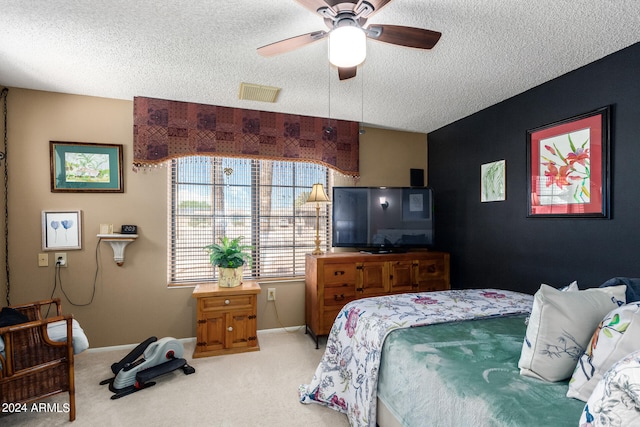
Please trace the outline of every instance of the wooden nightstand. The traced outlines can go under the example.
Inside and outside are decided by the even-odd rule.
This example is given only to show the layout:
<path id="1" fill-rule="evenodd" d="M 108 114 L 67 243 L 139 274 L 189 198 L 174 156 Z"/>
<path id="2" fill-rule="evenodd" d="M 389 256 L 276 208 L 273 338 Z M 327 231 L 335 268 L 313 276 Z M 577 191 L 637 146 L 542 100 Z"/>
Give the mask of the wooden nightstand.
<path id="1" fill-rule="evenodd" d="M 220 287 L 216 284 L 198 284 L 191 295 L 197 299 L 197 312 L 196 316 L 197 328 L 196 346 L 193 354 L 193 358 L 260 350 L 257 335 L 257 294 L 261 292 L 259 284 L 254 281 L 244 281 L 241 286 L 230 288 Z"/>

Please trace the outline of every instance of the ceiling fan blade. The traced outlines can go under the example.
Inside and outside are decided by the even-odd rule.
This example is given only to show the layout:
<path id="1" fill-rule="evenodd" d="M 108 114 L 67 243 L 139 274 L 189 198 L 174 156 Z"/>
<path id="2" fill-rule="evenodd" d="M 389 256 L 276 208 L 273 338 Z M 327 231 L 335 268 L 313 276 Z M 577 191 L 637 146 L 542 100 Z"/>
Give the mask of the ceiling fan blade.
<path id="1" fill-rule="evenodd" d="M 373 11 L 362 16 L 365 18 L 369 18 L 379 11 L 389 3 L 393 0 L 359 0 L 356 5 L 354 9 L 356 12 L 359 11 L 363 3 L 368 3 L 373 7 Z"/>
<path id="2" fill-rule="evenodd" d="M 376 25 L 369 26 L 368 36 L 372 39 L 388 43 L 416 48 L 427 49 L 432 49 L 441 37 L 441 32 L 411 27 L 391 25 Z M 379 32 L 379 35 L 371 34 Z"/>
<path id="3" fill-rule="evenodd" d="M 353 66 L 355 67 L 340 67 L 338 68 L 339 80 L 344 80 L 355 77 L 356 75 L 357 70 L 357 66 Z"/>
<path id="4" fill-rule="evenodd" d="M 316 13 L 319 9 L 327 7 L 331 9 L 333 9 L 333 7 L 327 2 L 323 0 L 296 0 L 296 2 L 300 4 L 304 7 L 313 12 Z"/>
<path id="5" fill-rule="evenodd" d="M 322 39 L 328 35 L 328 32 L 321 30 L 297 36 L 276 42 L 257 48 L 258 53 L 263 56 L 272 56 L 290 51 Z"/>

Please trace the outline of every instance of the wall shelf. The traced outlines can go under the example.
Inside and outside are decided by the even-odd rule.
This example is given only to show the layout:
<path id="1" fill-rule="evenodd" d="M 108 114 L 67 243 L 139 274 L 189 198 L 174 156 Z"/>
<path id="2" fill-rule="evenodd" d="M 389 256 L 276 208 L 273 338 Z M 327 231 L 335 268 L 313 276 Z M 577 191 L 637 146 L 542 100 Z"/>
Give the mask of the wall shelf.
<path id="1" fill-rule="evenodd" d="M 110 244 L 113 250 L 114 254 L 114 260 L 118 266 L 122 266 L 124 263 L 124 259 L 125 249 L 128 244 L 136 240 L 138 236 L 137 234 L 98 234 L 97 237 L 102 241 L 106 242 Z"/>

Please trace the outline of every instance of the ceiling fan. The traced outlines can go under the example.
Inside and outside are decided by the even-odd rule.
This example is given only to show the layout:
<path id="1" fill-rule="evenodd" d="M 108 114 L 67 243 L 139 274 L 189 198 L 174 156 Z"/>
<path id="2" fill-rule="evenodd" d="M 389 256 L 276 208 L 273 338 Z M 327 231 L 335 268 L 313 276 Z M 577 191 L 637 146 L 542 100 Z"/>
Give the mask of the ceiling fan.
<path id="1" fill-rule="evenodd" d="M 338 67 L 339 79 L 345 80 L 356 76 L 357 66 L 364 61 L 366 54 L 366 38 L 397 45 L 423 49 L 429 49 L 433 48 L 441 36 L 440 32 L 406 26 L 374 24 L 366 27 L 367 20 L 392 0 L 295 0 L 300 4 L 323 18 L 330 31 L 320 30 L 297 36 L 269 44 L 258 48 L 258 53 L 263 56 L 272 56 L 290 51 L 325 38 L 329 37 L 329 61 Z"/>

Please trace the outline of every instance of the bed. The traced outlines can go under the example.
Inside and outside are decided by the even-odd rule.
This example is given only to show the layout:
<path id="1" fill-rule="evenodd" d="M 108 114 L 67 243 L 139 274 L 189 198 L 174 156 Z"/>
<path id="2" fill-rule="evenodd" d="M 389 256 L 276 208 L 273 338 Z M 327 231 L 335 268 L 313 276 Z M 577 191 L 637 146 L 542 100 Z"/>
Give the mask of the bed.
<path id="1" fill-rule="evenodd" d="M 344 306 L 335 321 L 328 338 L 325 352 L 311 382 L 300 386 L 299 392 L 301 403 L 320 403 L 346 414 L 352 426 L 456 426 L 460 425 L 487 426 L 577 426 L 581 416 L 585 416 L 585 400 L 567 397 L 571 373 L 576 368 L 574 340 L 589 341 L 603 315 L 625 303 L 625 286 L 598 291 L 562 292 L 555 289 L 537 292 L 535 296 L 496 289 L 456 290 L 377 297 L 354 301 Z M 586 318 L 586 339 L 570 328 L 565 315 Z M 556 344 L 545 344 L 544 335 L 553 336 L 555 327 L 561 330 L 562 352 Z M 546 376 L 559 375 L 563 380 L 545 380 Z M 564 335 L 571 335 L 571 340 L 565 340 Z M 591 302 L 597 296 L 597 305 Z"/>
<path id="2" fill-rule="evenodd" d="M 568 381 L 552 383 L 520 375 L 518 365 L 524 333 L 526 315 L 512 316 L 435 325 L 425 328 L 412 328 L 395 330 L 389 334 L 384 344 L 378 383 L 378 404 L 394 416 L 377 422 L 381 425 L 424 426 L 532 426 L 575 427 L 585 403 L 566 396 Z"/>

